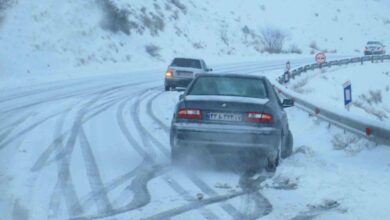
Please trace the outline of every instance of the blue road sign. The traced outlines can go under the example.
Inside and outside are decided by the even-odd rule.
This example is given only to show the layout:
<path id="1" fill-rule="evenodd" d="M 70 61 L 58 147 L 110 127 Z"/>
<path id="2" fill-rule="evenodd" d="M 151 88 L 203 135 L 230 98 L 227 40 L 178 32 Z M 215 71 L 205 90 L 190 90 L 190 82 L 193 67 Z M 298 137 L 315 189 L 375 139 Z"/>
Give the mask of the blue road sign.
<path id="1" fill-rule="evenodd" d="M 348 81 L 347 82 L 343 84 L 344 90 L 344 104 L 347 109 L 349 109 L 350 106 L 352 102 L 352 94 L 351 83 L 352 82 Z"/>
<path id="2" fill-rule="evenodd" d="M 288 83 L 290 79 L 290 75 L 289 71 L 286 71 L 283 75 L 283 79 L 284 83 Z"/>

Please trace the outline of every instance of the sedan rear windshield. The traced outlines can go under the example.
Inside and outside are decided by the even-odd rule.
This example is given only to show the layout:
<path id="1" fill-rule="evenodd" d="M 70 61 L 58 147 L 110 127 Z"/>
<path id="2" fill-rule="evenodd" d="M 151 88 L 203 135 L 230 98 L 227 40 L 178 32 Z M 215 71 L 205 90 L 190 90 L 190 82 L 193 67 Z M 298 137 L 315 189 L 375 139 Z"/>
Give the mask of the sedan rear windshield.
<path id="1" fill-rule="evenodd" d="M 177 67 L 183 67 L 194 68 L 201 69 L 201 65 L 200 60 L 193 59 L 189 59 L 177 58 L 173 60 L 170 66 Z"/>
<path id="2" fill-rule="evenodd" d="M 236 96 L 258 98 L 267 98 L 267 94 L 265 85 L 263 79 L 251 78 L 237 77 L 205 76 L 204 77 L 200 77 L 195 81 L 193 85 L 190 89 L 188 93 L 190 95 L 209 95 L 232 96 Z"/>
<path id="3" fill-rule="evenodd" d="M 370 41 L 366 43 L 368 44 L 366 45 L 382 45 L 382 43 L 377 41 Z"/>

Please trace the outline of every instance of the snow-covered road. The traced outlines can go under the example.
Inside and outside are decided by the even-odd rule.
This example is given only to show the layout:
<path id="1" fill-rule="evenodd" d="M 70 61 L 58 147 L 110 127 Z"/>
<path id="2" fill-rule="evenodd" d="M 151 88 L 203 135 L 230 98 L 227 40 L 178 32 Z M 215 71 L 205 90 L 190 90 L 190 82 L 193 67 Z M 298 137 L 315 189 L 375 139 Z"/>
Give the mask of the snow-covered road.
<path id="1" fill-rule="evenodd" d="M 184 170 L 170 166 L 169 127 L 174 107 L 180 92 L 163 92 L 162 72 L 146 72 L 138 74 L 97 77 L 90 80 L 83 79 L 42 85 L 2 94 L 0 98 L 0 211 L 0 219 L 221 219 L 342 219 L 384 219 L 390 215 L 386 213 L 386 204 L 390 197 L 390 149 L 385 146 L 378 146 L 337 129 L 295 108 L 288 109 L 289 122 L 295 139 L 295 154 L 283 161 L 275 174 L 262 173 L 256 176 L 249 176 L 234 169 L 223 170 L 205 169 Z M 283 62 L 277 61 L 216 66 L 214 70 L 255 74 L 283 68 Z M 307 58 L 293 61 L 294 65 L 310 62 Z"/>

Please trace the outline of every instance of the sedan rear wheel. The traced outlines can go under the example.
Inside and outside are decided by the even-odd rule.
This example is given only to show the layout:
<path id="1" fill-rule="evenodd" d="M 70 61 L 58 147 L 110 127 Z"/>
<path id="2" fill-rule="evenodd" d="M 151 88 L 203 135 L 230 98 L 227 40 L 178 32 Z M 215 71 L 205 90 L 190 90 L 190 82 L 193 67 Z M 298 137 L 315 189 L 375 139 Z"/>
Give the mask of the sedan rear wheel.
<path id="1" fill-rule="evenodd" d="M 277 152 L 276 157 L 272 158 L 268 158 L 267 160 L 267 164 L 265 168 L 266 171 L 269 172 L 275 172 L 278 165 L 279 165 L 281 158 L 281 147 L 283 143 L 282 138 L 279 145 Z"/>
<path id="2" fill-rule="evenodd" d="M 291 131 L 289 131 L 288 134 L 286 142 L 282 151 L 281 158 L 283 158 L 283 159 L 288 157 L 292 154 L 293 148 L 293 137 Z"/>

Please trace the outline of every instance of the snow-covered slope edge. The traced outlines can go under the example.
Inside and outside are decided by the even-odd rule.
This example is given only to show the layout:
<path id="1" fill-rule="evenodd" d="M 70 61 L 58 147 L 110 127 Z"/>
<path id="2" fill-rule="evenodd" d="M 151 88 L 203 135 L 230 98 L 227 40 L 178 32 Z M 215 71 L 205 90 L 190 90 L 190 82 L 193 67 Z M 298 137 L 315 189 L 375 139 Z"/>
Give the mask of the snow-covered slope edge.
<path id="1" fill-rule="evenodd" d="M 7 16 L 0 28 L 0 57 L 0 77 L 2 81 L 14 77 L 35 77 L 42 74 L 50 75 L 73 76 L 86 72 L 85 67 L 90 72 L 123 72 L 131 68 L 163 67 L 175 56 L 203 57 L 208 61 L 218 61 L 250 59 L 267 55 L 261 36 L 262 29 L 280 30 L 286 37 L 283 51 L 302 51 L 305 55 L 317 50 L 337 51 L 339 53 L 360 53 L 365 41 L 373 39 L 387 41 L 390 34 L 388 15 L 390 11 L 389 5 L 384 1 L 371 0 L 361 1 L 348 0 L 342 1 L 329 0 L 318 2 L 307 0 L 286 2 L 281 0 L 271 1 L 257 1 L 253 0 L 242 2 L 230 0 L 192 0 L 188 1 L 178 0 L 140 1 L 110 0 L 99 1 L 93 0 L 80 1 L 66 0 L 62 1 L 46 0 L 39 2 L 24 0 L 19 0 L 12 7 L 7 9 Z"/>

